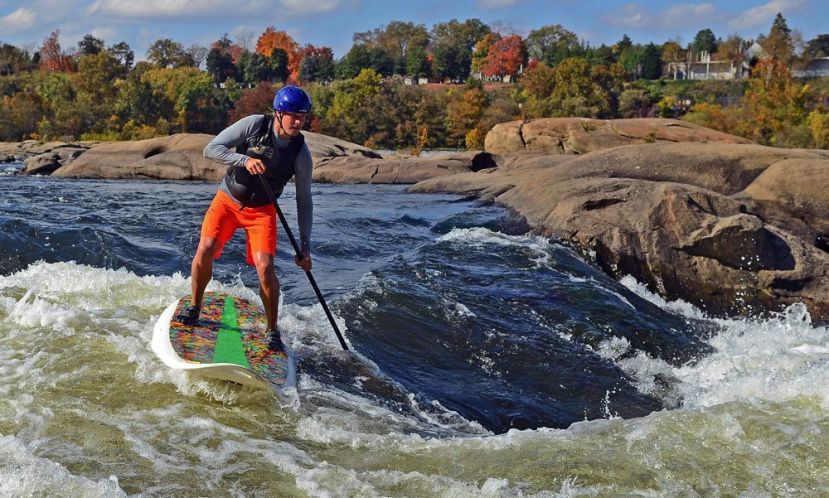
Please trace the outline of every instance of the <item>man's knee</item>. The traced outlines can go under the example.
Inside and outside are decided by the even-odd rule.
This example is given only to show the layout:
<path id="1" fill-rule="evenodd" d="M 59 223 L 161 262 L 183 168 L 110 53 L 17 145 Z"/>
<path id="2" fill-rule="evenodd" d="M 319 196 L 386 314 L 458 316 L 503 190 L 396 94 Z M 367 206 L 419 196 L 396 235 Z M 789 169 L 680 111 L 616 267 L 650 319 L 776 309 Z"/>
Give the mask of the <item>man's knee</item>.
<path id="1" fill-rule="evenodd" d="M 201 239 L 194 259 L 204 262 L 207 262 L 215 259 L 217 253 L 220 251 L 221 245 L 217 239 L 205 237 Z"/>

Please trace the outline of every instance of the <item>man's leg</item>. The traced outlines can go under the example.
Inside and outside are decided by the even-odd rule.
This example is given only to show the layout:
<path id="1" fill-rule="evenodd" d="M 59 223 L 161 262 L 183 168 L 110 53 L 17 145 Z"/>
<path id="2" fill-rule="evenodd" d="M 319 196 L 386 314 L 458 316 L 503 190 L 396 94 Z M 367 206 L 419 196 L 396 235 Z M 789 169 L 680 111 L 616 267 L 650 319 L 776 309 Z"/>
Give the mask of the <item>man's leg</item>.
<path id="1" fill-rule="evenodd" d="M 203 295 L 207 285 L 212 278 L 213 262 L 216 252 L 220 246 L 216 238 L 210 237 L 202 237 L 191 265 L 191 281 L 192 303 L 197 308 L 201 307 Z"/>
<path id="2" fill-rule="evenodd" d="M 254 252 L 253 259 L 259 279 L 260 285 L 260 295 L 267 318 L 267 329 L 273 331 L 277 330 L 278 316 L 278 305 L 280 285 L 274 270 L 274 256 L 266 252 Z"/>

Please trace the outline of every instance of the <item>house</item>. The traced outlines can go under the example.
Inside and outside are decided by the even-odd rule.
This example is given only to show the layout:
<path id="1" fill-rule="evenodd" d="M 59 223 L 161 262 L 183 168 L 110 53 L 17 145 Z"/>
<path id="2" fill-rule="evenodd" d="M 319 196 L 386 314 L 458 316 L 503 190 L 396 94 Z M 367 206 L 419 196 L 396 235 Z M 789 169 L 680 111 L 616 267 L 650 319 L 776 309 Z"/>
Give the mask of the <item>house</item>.
<path id="1" fill-rule="evenodd" d="M 792 76 L 797 77 L 824 77 L 829 76 L 829 57 L 820 57 L 809 60 L 802 68 L 796 69 L 792 71 Z"/>

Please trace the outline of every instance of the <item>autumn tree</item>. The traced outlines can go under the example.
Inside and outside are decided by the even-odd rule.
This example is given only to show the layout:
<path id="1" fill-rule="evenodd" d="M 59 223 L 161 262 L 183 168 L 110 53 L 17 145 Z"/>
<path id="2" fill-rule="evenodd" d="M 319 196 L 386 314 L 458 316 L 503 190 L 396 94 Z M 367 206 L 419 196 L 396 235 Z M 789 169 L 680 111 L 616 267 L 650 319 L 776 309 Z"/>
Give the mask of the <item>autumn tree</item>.
<path id="1" fill-rule="evenodd" d="M 739 35 L 732 34 L 724 41 L 719 44 L 717 53 L 714 55 L 717 60 L 729 61 L 735 64 L 740 64 L 744 57 L 745 48 L 747 48 L 746 43 Z"/>
<path id="2" fill-rule="evenodd" d="M 760 38 L 759 42 L 772 59 L 781 61 L 785 64 L 789 64 L 794 56 L 792 32 L 781 13 L 777 13 L 768 35 Z"/>
<path id="3" fill-rule="evenodd" d="M 746 91 L 741 101 L 741 105 L 746 113 L 746 118 L 743 124 L 745 128 L 745 135 L 763 144 L 782 145 L 793 125 L 805 123 L 806 114 L 805 105 L 808 94 L 808 86 L 801 85 L 794 81 L 788 67 L 780 60 L 766 60 L 759 63 L 754 69 Z"/>
<path id="4" fill-rule="evenodd" d="M 373 107 L 371 102 L 380 92 L 382 77 L 378 72 L 372 69 L 364 69 L 353 79 L 335 81 L 334 86 L 334 98 L 325 115 L 325 122 L 324 133 L 361 144 L 366 144 L 375 132 L 373 119 L 365 119 L 367 109 Z"/>
<path id="5" fill-rule="evenodd" d="M 233 123 L 249 115 L 256 114 L 267 114 L 271 112 L 275 89 L 271 83 L 264 81 L 260 81 L 254 88 L 244 89 L 239 99 L 234 102 L 232 110 L 228 113 L 228 124 Z M 255 53 L 254 54 L 262 58 L 261 54 Z"/>
<path id="6" fill-rule="evenodd" d="M 536 65 L 524 73 L 520 81 L 522 89 L 523 109 L 525 117 L 529 119 L 534 118 L 548 117 L 552 116 L 552 106 L 549 98 L 552 94 L 554 87 L 553 76 L 554 78 L 554 70 L 542 62 Z"/>
<path id="7" fill-rule="evenodd" d="M 297 81 L 299 77 L 300 54 L 298 52 L 299 46 L 295 40 L 284 31 L 278 31 L 272 26 L 267 28 L 263 34 L 258 39 L 256 45 L 256 51 L 267 58 L 270 58 L 275 49 L 282 49 L 288 57 L 287 66 L 289 79 Z"/>
<path id="8" fill-rule="evenodd" d="M 501 37 L 500 33 L 490 32 L 485 35 L 474 44 L 471 62 L 471 71 L 477 73 L 483 74 L 483 70 L 487 63 L 487 59 L 490 49 Z"/>
<path id="9" fill-rule="evenodd" d="M 487 76 L 496 76 L 500 77 L 509 76 L 516 76 L 526 62 L 526 50 L 520 35 L 512 35 L 500 39 L 490 47 L 483 70 L 483 74 Z"/>
<path id="10" fill-rule="evenodd" d="M 0 76 L 7 76 L 19 73 L 29 69 L 32 64 L 31 58 L 26 52 L 12 45 L 4 43 L 0 45 Z"/>
<path id="11" fill-rule="evenodd" d="M 60 31 L 56 30 L 51 33 L 45 40 L 39 52 L 40 56 L 40 68 L 47 71 L 56 71 L 67 72 L 75 70 L 72 58 L 62 50 L 58 40 Z"/>
<path id="12" fill-rule="evenodd" d="M 451 146 L 462 148 L 467 147 L 467 136 L 474 143 L 482 140 L 481 132 L 478 127 L 487 106 L 487 96 L 483 89 L 480 85 L 467 85 L 467 87 L 454 93 L 450 94 L 450 100 L 448 104 L 447 125 L 448 141 Z"/>
<path id="13" fill-rule="evenodd" d="M 585 59 L 569 58 L 561 62 L 554 70 L 553 82 L 554 88 L 550 97 L 553 107 L 554 105 L 554 116 L 607 117 L 612 113 L 611 96 L 607 85 L 612 85 L 613 75 L 608 69 L 604 68 L 606 75 L 601 73 L 598 68 L 593 70 Z M 599 83 L 604 79 L 605 85 Z"/>

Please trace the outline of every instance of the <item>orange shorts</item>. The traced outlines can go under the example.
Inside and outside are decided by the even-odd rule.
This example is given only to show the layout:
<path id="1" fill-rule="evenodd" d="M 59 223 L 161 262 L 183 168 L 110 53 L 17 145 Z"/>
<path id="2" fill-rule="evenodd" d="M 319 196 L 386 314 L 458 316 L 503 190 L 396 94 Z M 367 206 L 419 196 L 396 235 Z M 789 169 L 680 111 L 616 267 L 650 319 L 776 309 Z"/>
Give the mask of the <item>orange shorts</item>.
<path id="1" fill-rule="evenodd" d="M 201 237 L 212 237 L 220 244 L 213 259 L 219 259 L 224 246 L 230 239 L 238 228 L 244 228 L 247 236 L 247 264 L 253 265 L 253 253 L 262 252 L 275 256 L 277 239 L 276 218 L 276 208 L 271 204 L 259 207 L 241 207 L 228 195 L 222 190 L 218 191 L 205 215 L 201 230 Z"/>

